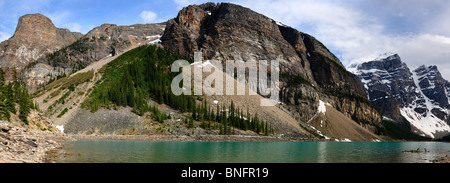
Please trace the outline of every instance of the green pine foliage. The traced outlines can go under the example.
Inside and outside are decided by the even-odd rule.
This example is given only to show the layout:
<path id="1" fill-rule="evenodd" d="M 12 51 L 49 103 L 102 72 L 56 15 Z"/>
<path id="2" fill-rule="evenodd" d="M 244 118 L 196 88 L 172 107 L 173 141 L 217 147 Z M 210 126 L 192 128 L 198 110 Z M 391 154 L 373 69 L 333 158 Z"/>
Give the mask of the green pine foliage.
<path id="1" fill-rule="evenodd" d="M 5 91 L 6 99 L 7 97 L 6 103 L 8 107 L 8 109 L 11 113 L 16 114 L 17 112 L 15 107 L 15 103 L 16 103 L 14 95 L 16 95 L 13 93 L 15 93 L 13 89 L 13 85 L 11 83 L 7 85 L 6 86 L 5 90 L 2 91 Z"/>
<path id="2" fill-rule="evenodd" d="M 169 50 L 150 45 L 151 46 L 142 46 L 125 53 L 116 59 L 109 63 L 104 72 L 103 80 L 93 91 L 89 99 L 84 102 L 82 106 L 94 112 L 101 107 L 108 108 L 112 105 L 133 107 L 133 112 L 141 115 L 150 110 L 146 101 L 151 98 L 160 104 L 164 103 L 183 112 L 190 112 L 194 109 L 195 101 L 194 97 L 185 95 L 177 96 L 173 95 L 170 88 L 171 80 L 179 73 L 174 73 L 170 72 L 170 67 L 173 61 L 186 58 L 182 57 Z"/>
<path id="3" fill-rule="evenodd" d="M 7 104 L 7 96 L 6 91 L 7 93 L 7 89 L 5 86 L 5 80 L 4 73 L 2 69 L 0 69 L 0 93 L 1 91 L 0 98 L 0 119 L 3 120 L 8 120 L 10 119 L 10 115 L 9 108 Z"/>
<path id="4" fill-rule="evenodd" d="M 170 119 L 170 115 L 166 114 L 165 112 L 161 112 L 156 106 L 152 106 L 151 109 L 151 118 L 158 122 L 163 123 L 165 120 Z"/>
<path id="5" fill-rule="evenodd" d="M 5 82 L 4 70 L 0 69 L 0 119 L 10 121 L 11 113 L 16 114 L 17 112 L 15 107 L 17 102 L 20 106 L 19 111 L 19 118 L 26 124 L 28 124 L 27 117 L 31 110 L 36 108 L 32 101 L 27 89 L 23 83 L 19 81 L 15 67 L 13 70 L 13 81 L 7 84 Z"/>
<path id="6" fill-rule="evenodd" d="M 247 110 L 247 117 L 243 117 L 243 110 L 235 107 L 233 103 L 229 107 L 217 105 L 215 114 L 214 109 L 207 105 L 205 100 L 201 101 L 200 97 L 183 95 L 177 96 L 172 93 L 170 87 L 172 79 L 179 74 L 170 72 L 171 65 L 174 61 L 182 59 L 189 60 L 169 50 L 152 45 L 146 45 L 134 49 L 123 54 L 116 59 L 110 62 L 104 70 L 102 80 L 94 89 L 89 98 L 82 103 L 82 107 L 88 109 L 94 112 L 101 108 L 110 108 L 116 106 L 128 106 L 133 108 L 133 112 L 139 115 L 144 115 L 145 112 L 151 112 L 151 116 L 154 120 L 162 123 L 171 116 L 159 111 L 156 106 L 149 107 L 147 102 L 150 98 L 160 104 L 165 104 L 183 113 L 190 113 L 191 115 L 185 119 L 185 123 L 189 128 L 194 128 L 196 121 L 200 122 L 200 127 L 207 129 L 219 129 L 220 134 L 228 135 L 236 133 L 235 128 L 243 130 L 251 130 L 263 135 L 268 135 L 273 134 L 274 129 L 268 129 L 267 124 L 261 120 L 255 115 L 252 119 Z"/>
<path id="7" fill-rule="evenodd" d="M 60 112 L 60 113 L 57 117 L 57 118 L 61 118 L 64 114 L 68 112 L 68 108 L 64 108 L 64 110 Z"/>
<path id="8" fill-rule="evenodd" d="M 21 86 L 20 89 L 19 93 L 19 97 L 18 102 L 20 106 L 19 111 L 19 117 L 24 123 L 28 125 L 29 123 L 27 119 L 28 114 L 30 113 L 31 109 L 33 106 L 33 104 L 29 95 L 28 91 L 25 86 Z"/>
<path id="9" fill-rule="evenodd" d="M 211 121 L 215 122 L 219 124 L 219 134 L 224 135 L 232 135 L 236 134 L 236 129 L 244 130 L 250 130 L 255 132 L 261 135 L 274 135 L 274 130 L 271 125 L 270 125 L 263 120 L 259 119 L 257 114 L 251 116 L 247 108 L 247 114 L 245 117 L 243 110 L 235 107 L 233 101 L 229 107 L 217 105 L 216 108 L 216 113 L 211 113 L 212 109 L 204 103 L 195 111 L 201 111 L 201 113 L 196 115 L 201 117 L 200 121 L 207 121 L 210 123 L 202 122 L 201 127 L 205 129 L 211 129 Z"/>

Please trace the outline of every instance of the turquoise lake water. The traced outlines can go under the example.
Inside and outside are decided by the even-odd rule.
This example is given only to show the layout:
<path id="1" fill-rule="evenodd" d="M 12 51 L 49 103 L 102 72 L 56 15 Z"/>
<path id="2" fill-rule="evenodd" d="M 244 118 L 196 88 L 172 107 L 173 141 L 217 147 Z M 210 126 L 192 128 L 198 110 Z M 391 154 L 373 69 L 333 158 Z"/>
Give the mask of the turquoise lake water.
<path id="1" fill-rule="evenodd" d="M 437 142 L 188 142 L 166 141 L 113 141 L 109 140 L 91 141 L 79 141 L 69 142 L 65 144 L 61 152 L 71 152 L 73 155 L 58 158 L 55 162 L 111 163 L 415 163 L 417 162 L 426 163 L 436 158 L 450 155 L 450 144 Z M 415 150 L 419 148 L 422 152 L 420 153 L 403 153 L 404 150 Z M 425 147 L 429 152 L 423 153 Z"/>

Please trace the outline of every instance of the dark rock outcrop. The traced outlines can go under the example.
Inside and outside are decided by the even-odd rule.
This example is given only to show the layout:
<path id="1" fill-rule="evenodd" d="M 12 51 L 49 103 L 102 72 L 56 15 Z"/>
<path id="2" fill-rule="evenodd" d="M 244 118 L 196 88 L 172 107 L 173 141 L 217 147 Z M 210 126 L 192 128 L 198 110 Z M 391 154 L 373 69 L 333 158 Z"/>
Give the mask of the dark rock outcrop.
<path id="1" fill-rule="evenodd" d="M 30 63 L 34 62 L 48 54 L 53 52 L 73 43 L 78 39 L 83 36 L 81 33 L 71 32 L 67 29 L 56 28 L 50 19 L 40 14 L 28 14 L 19 18 L 18 24 L 14 34 L 11 38 L 1 43 L 0 44 L 0 62 L 1 66 L 6 72 L 6 79 L 11 81 L 13 69 L 16 68 L 17 73 L 20 73 L 23 68 Z"/>
<path id="2" fill-rule="evenodd" d="M 410 122 L 412 126 L 411 130 L 419 134 L 433 138 L 438 138 L 450 133 L 449 118 L 450 109 L 449 102 L 450 97 L 448 93 L 450 84 L 440 74 L 436 66 L 422 66 L 412 71 L 408 67 L 397 54 L 393 55 L 360 64 L 356 64 L 349 67 L 352 72 L 359 76 L 364 86 L 369 99 L 374 106 L 386 117 L 401 123 L 405 119 Z"/>
<path id="3" fill-rule="evenodd" d="M 395 54 L 384 59 L 363 63 L 357 66 L 355 74 L 360 77 L 367 93 L 367 95 L 373 105 L 386 117 L 399 121 L 403 118 L 400 113 L 400 108 L 402 108 L 413 102 L 417 98 L 421 97 L 417 91 L 412 77 L 412 73 L 406 65 L 397 54 Z"/>
<path id="4" fill-rule="evenodd" d="M 354 75 L 346 71 L 339 59 L 334 55 L 321 43 L 313 37 L 282 24 L 242 6 L 226 3 L 207 3 L 200 5 L 193 5 L 183 8 L 179 13 L 177 17 L 168 21 L 163 35 L 161 39 L 163 45 L 185 56 L 193 57 L 194 52 L 202 52 L 203 60 L 212 59 L 221 61 L 232 60 L 269 60 L 278 60 L 280 64 L 281 98 L 290 112 L 301 121 L 306 121 L 312 118 L 316 111 L 317 97 L 330 99 L 329 103 L 334 107 L 361 124 L 365 124 L 367 128 L 373 130 L 375 126 L 380 125 L 381 117 L 378 113 L 370 104 L 361 85 Z"/>

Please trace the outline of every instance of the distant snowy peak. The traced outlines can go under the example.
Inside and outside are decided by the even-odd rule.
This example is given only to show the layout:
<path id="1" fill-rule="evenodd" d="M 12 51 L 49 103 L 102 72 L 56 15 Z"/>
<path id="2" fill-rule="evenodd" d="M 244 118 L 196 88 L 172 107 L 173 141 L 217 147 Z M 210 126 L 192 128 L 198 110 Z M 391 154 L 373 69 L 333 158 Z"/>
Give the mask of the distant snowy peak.
<path id="1" fill-rule="evenodd" d="M 398 54 L 388 53 L 383 53 L 374 58 L 369 61 L 357 63 L 353 63 L 348 66 L 347 69 L 350 72 L 356 75 L 358 75 L 365 70 L 369 70 L 373 69 L 384 70 L 386 67 L 386 65 L 391 65 L 395 67 L 400 67 L 398 66 L 407 67 L 401 60 L 400 56 Z M 396 64 L 394 63 L 392 62 L 396 62 Z"/>
<path id="2" fill-rule="evenodd" d="M 398 54 L 389 52 L 385 52 L 387 53 L 383 53 L 379 55 L 374 59 L 372 60 L 375 61 L 388 60 L 399 59 L 400 61 L 400 58 Z"/>
<path id="3" fill-rule="evenodd" d="M 394 120 L 401 121 L 403 117 L 407 119 L 415 129 L 415 133 L 434 138 L 439 138 L 446 134 L 450 133 L 450 104 L 449 96 L 450 86 L 449 82 L 443 79 L 436 66 L 427 66 L 423 65 L 412 71 L 408 67 L 401 59 L 398 54 L 386 53 L 371 61 L 351 65 L 347 69 L 359 77 L 366 91 L 368 97 L 371 102 L 382 114 L 382 115 Z"/>
<path id="4" fill-rule="evenodd" d="M 444 79 L 436 66 L 427 66 L 423 65 L 413 71 L 417 78 L 416 84 L 420 89 L 424 96 L 428 98 L 432 104 L 437 106 L 442 109 L 439 110 L 443 112 L 450 109 L 450 98 L 449 93 L 450 85 L 448 81 Z M 441 119 L 447 119 L 448 117 L 443 114 L 439 115 Z"/>
<path id="5" fill-rule="evenodd" d="M 407 87 L 408 91 L 398 91 L 406 88 L 399 88 L 398 86 L 413 84 L 410 71 L 406 64 L 401 61 L 400 57 L 396 54 L 393 55 L 389 55 L 384 58 L 380 59 L 352 65 L 346 68 L 351 72 L 359 77 L 366 91 L 368 98 L 371 99 L 386 98 L 384 95 L 392 94 L 393 97 L 402 97 L 398 94 L 402 93 L 406 93 L 409 91 L 413 91 L 415 90 Z M 377 91 L 377 94 L 370 93 L 373 91 Z M 397 89 L 392 92 L 392 88 Z M 379 92 L 382 93 L 381 97 Z"/>

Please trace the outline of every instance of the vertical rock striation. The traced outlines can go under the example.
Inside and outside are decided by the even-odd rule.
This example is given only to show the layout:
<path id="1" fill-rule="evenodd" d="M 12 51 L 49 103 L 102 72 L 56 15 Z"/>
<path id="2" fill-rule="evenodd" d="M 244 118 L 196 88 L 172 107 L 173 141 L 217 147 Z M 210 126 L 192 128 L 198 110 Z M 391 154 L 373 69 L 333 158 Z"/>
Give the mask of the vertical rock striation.
<path id="1" fill-rule="evenodd" d="M 56 28 L 50 19 L 41 14 L 30 14 L 20 17 L 14 34 L 11 38 L 1 43 L 0 44 L 0 65 L 6 72 L 6 79 L 11 80 L 14 67 L 18 73 L 20 73 L 23 68 L 30 63 L 34 62 L 48 54 L 60 49 L 74 42 L 82 36 L 82 33 L 71 32 L 67 29 Z"/>
<path id="2" fill-rule="evenodd" d="M 228 60 L 269 60 L 278 60 L 280 64 L 280 96 L 288 111 L 300 121 L 305 122 L 312 118 L 316 112 L 317 98 L 323 98 L 345 115 L 353 119 L 368 129 L 376 133 L 376 127 L 381 125 L 381 116 L 370 104 L 366 97 L 364 90 L 357 78 L 346 70 L 338 58 L 334 55 L 320 42 L 310 35 L 301 32 L 244 7 L 228 3 L 207 3 L 200 5 L 193 5 L 183 8 L 179 13 L 177 17 L 168 21 L 163 35 L 161 39 L 164 46 L 188 57 L 193 57 L 194 52 L 201 51 L 205 60 L 214 59 L 224 62 Z"/>

